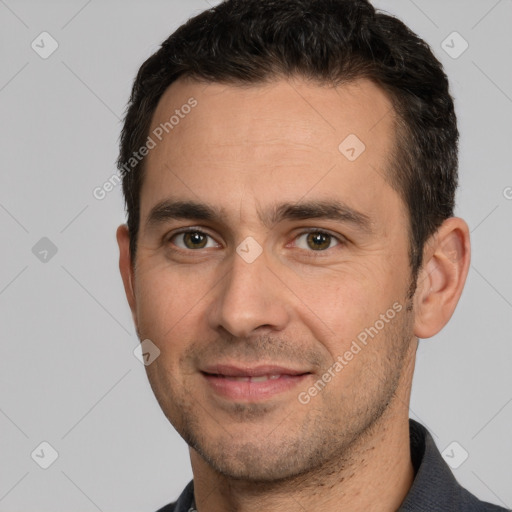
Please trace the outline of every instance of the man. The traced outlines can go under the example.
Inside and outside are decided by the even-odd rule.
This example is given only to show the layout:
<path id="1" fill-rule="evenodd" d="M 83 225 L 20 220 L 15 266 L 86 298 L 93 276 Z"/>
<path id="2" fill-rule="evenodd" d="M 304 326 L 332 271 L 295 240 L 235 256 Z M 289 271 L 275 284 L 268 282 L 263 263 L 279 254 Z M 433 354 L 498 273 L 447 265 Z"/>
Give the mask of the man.
<path id="1" fill-rule="evenodd" d="M 457 125 L 446 76 L 428 46 L 396 19 L 378 12 L 365 0 L 229 0 L 193 18 L 177 30 L 142 66 L 136 78 L 121 138 L 120 164 L 129 222 L 117 228 L 121 273 L 137 332 L 148 353 L 148 378 L 163 412 L 189 446 L 194 477 L 176 502 L 160 510 L 181 512 L 260 511 L 462 511 L 504 510 L 480 501 L 458 485 L 425 428 L 407 417 L 418 338 L 433 337 L 449 320 L 461 295 L 470 262 L 469 229 L 463 219 L 452 217 L 457 179 Z"/>

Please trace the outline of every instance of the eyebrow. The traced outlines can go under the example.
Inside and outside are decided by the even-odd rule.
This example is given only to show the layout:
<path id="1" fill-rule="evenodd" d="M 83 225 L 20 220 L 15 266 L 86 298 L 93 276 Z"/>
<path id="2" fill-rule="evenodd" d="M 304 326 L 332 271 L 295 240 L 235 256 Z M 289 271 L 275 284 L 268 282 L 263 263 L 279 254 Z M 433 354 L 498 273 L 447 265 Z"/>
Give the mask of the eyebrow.
<path id="1" fill-rule="evenodd" d="M 316 200 L 312 201 L 304 201 L 293 203 L 281 203 L 273 206 L 265 212 L 258 211 L 259 218 L 267 228 L 286 220 L 298 220 L 317 219 L 332 220 L 348 224 L 366 233 L 372 233 L 372 221 L 369 216 L 352 208 L 338 200 Z M 208 204 L 195 201 L 180 201 L 164 200 L 154 206 L 151 210 L 146 221 L 146 228 L 155 227 L 168 221 L 185 219 L 218 222 L 222 222 L 223 210 Z"/>
<path id="2" fill-rule="evenodd" d="M 146 227 L 153 227 L 171 220 L 180 219 L 188 219 L 209 221 L 213 221 L 221 218 L 221 211 L 207 204 L 193 201 L 178 201 L 164 200 L 153 207 L 148 216 L 146 222 Z"/>
<path id="3" fill-rule="evenodd" d="M 338 200 L 315 200 L 313 201 L 304 201 L 293 203 L 284 203 L 274 206 L 268 214 L 260 215 L 265 225 L 269 227 L 284 220 L 296 220 L 319 219 L 330 220 L 350 224 L 362 231 L 372 233 L 372 221 L 369 216 L 350 207 L 344 203 Z"/>

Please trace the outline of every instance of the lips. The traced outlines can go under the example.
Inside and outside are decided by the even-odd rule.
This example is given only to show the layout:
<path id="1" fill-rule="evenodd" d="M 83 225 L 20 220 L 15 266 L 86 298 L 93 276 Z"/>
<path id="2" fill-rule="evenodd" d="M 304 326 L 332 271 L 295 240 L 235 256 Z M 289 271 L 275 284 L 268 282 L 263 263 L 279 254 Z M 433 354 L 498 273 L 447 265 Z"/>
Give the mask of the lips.
<path id="1" fill-rule="evenodd" d="M 291 390 L 309 376 L 311 372 L 274 365 L 262 365 L 254 367 L 219 364 L 207 367 L 201 371 L 211 390 L 222 397 L 243 402 L 251 402 L 271 399 L 274 396 Z"/>
<path id="2" fill-rule="evenodd" d="M 293 369 L 281 366 L 271 365 L 259 365 L 255 367 L 243 366 L 238 366 L 221 364 L 205 367 L 202 371 L 207 374 L 221 377 L 232 378 L 242 378 L 251 380 L 265 377 L 269 379 L 274 379 L 280 376 L 296 376 L 311 373 L 306 370 L 301 370 Z"/>
<path id="3" fill-rule="evenodd" d="M 274 380 L 279 378 L 282 376 L 279 374 L 269 374 L 271 375 L 251 376 L 233 376 L 217 375 L 217 377 L 224 378 L 228 380 L 240 382 L 263 382 L 269 380 Z"/>

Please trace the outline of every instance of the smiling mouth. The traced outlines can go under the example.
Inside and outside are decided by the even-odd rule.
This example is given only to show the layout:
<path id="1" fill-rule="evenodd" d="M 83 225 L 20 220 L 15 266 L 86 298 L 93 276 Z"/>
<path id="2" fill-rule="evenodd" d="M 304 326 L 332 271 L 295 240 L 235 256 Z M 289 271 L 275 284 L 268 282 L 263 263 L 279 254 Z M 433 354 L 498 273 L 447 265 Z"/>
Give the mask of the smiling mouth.
<path id="1" fill-rule="evenodd" d="M 210 376 L 238 382 L 264 382 L 270 380 L 275 380 L 281 378 L 294 378 L 303 376 L 309 373 L 289 375 L 291 374 L 273 374 L 254 376 L 234 376 L 218 374 L 212 374 L 205 372 L 201 372 L 207 376 Z"/>
<path id="2" fill-rule="evenodd" d="M 227 375 L 219 373 L 213 373 L 202 371 L 201 372 L 209 388 L 216 396 L 233 401 L 245 403 L 267 401 L 280 396 L 286 396 L 286 393 L 291 391 L 312 374 L 308 372 L 304 373 L 261 373 L 261 371 L 252 371 L 259 375 Z"/>

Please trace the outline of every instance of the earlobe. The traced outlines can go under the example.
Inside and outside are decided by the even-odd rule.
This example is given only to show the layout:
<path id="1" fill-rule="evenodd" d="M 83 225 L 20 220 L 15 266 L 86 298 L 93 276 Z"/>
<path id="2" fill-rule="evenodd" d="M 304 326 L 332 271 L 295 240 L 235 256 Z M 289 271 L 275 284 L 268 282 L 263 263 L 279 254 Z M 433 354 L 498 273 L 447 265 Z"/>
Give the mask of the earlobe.
<path id="1" fill-rule="evenodd" d="M 462 293 L 469 268 L 470 260 L 470 247 L 469 228 L 463 219 L 453 217 L 444 221 L 438 230 L 425 245 L 423 266 L 418 276 L 417 287 L 414 298 L 415 318 L 414 333 L 419 338 L 428 338 L 438 333 L 446 324 L 451 317 Z"/>
<path id="2" fill-rule="evenodd" d="M 137 329 L 136 304 L 134 288 L 134 268 L 132 264 L 130 252 L 130 237 L 128 228 L 125 223 L 117 228 L 116 236 L 119 248 L 119 267 L 126 295 L 132 314 L 136 329 Z"/>

